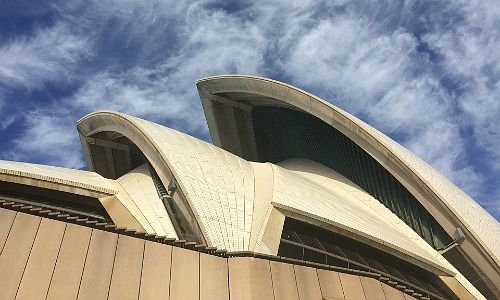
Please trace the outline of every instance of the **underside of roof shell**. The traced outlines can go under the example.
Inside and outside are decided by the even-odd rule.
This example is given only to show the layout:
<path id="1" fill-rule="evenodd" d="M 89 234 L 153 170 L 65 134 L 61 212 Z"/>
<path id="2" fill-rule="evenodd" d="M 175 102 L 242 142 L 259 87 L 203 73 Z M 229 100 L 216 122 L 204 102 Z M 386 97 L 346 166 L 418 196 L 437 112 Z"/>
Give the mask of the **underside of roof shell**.
<path id="1" fill-rule="evenodd" d="M 47 185 L 60 185 L 61 190 L 80 194 L 88 196 L 107 196 L 119 193 L 113 186 L 111 181 L 98 174 L 93 172 L 43 165 L 19 162 L 0 160 L 0 179 L 8 180 L 12 182 L 21 183 L 21 182 L 34 185 L 38 182 L 43 182 Z"/>
<path id="2" fill-rule="evenodd" d="M 389 210 L 360 188 L 339 174 L 325 166 L 315 162 L 303 159 L 293 159 L 280 163 L 281 166 L 272 165 L 273 171 L 273 205 L 283 210 L 292 212 L 294 216 L 316 224 L 320 227 L 327 227 L 332 230 L 354 238 L 405 259 L 425 268 L 432 266 L 447 274 L 454 275 L 455 271 L 440 255 L 421 238 L 401 222 L 397 221 L 397 217 Z M 424 265 L 416 261 L 425 261 Z M 398 253 L 405 253 L 404 257 Z"/>
<path id="3" fill-rule="evenodd" d="M 338 130 L 372 156 L 404 186 L 425 208 L 451 236 L 456 228 L 460 227 L 466 233 L 466 239 L 461 248 L 478 269 L 485 273 L 491 283 L 500 282 L 500 226 L 498 222 L 466 194 L 421 159 L 385 135 L 355 117 L 317 97 L 292 86 L 265 78 L 235 75 L 204 78 L 198 81 L 197 86 L 206 116 L 213 142 L 224 149 L 251 160 L 257 160 L 257 153 L 254 130 L 249 114 L 255 107 L 266 106 L 276 106 L 305 112 L 312 115 Z"/>
<path id="4" fill-rule="evenodd" d="M 91 203 L 82 203 L 83 206 L 94 205 L 93 201 L 98 201 L 103 207 L 116 226 L 129 228 L 141 231 L 154 232 L 148 229 L 148 222 L 142 222 L 127 209 L 126 202 L 131 197 L 121 187 L 116 181 L 105 178 L 94 172 L 57 167 L 44 165 L 0 160 L 0 182 L 7 182 L 23 186 L 25 190 L 31 190 L 32 195 L 41 202 L 44 197 L 40 195 L 42 191 L 54 191 L 64 193 L 61 197 L 65 198 L 65 202 L 77 201 L 72 199 L 72 195 L 78 195 L 87 197 L 78 201 L 88 201 Z M 31 194 L 30 193 L 23 195 L 18 195 L 14 194 L 15 198 L 19 197 L 23 198 Z M 45 195 L 46 198 L 54 197 L 54 193 L 49 196 Z"/>

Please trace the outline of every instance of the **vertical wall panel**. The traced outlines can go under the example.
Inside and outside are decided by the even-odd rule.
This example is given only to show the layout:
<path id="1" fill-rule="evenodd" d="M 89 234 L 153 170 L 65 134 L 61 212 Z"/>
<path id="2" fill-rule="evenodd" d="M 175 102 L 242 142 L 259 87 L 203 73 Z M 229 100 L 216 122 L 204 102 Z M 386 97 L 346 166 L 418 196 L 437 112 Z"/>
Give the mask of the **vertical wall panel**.
<path id="1" fill-rule="evenodd" d="M 8 210 L 1 208 L 0 209 L 0 254 L 1 254 L 8 236 L 10 231 L 16 215 L 15 211 Z"/>
<path id="2" fill-rule="evenodd" d="M 272 261 L 270 262 L 273 285 L 275 300 L 278 300 L 299 299 L 296 281 L 295 282 L 295 277 L 293 265 L 279 262 Z"/>
<path id="3" fill-rule="evenodd" d="M 66 229 L 59 253 L 47 296 L 47 300 L 72 299 L 76 299 L 86 257 L 91 235 L 92 229 L 87 227 L 77 225 L 68 223 Z"/>
<path id="4" fill-rule="evenodd" d="M 388 285 L 384 284 L 382 284 L 382 285 L 386 299 L 389 300 L 405 300 L 402 292 Z"/>
<path id="5" fill-rule="evenodd" d="M 229 287 L 231 299 L 249 300 L 252 299 L 252 286 L 250 280 L 250 258 L 241 257 L 228 258 L 229 283 Z"/>
<path id="6" fill-rule="evenodd" d="M 107 299 L 108 295 L 109 287 L 113 266 L 118 234 L 93 229 L 82 277 L 79 289 L 78 298 L 80 300 L 92 300 Z"/>
<path id="7" fill-rule="evenodd" d="M 261 300 L 270 299 L 274 299 L 270 269 L 270 264 L 268 260 L 251 258 L 249 261 L 251 264 L 250 280 L 252 289 L 252 299 L 263 299 Z"/>
<path id="8" fill-rule="evenodd" d="M 3 300 L 14 299 L 18 289 L 20 281 L 22 276 L 39 226 L 41 218 L 21 213 L 17 213 L 2 253 L 0 256 L 0 299 Z"/>
<path id="9" fill-rule="evenodd" d="M 367 300 L 386 300 L 384 292 L 382 288 L 382 286 L 381 282 L 373 278 L 365 277 L 360 277 L 364 292 L 365 296 Z"/>
<path id="10" fill-rule="evenodd" d="M 147 240 L 145 244 L 140 291 L 139 299 L 142 300 L 169 299 L 170 272 L 171 264 L 171 258 L 172 246 L 156 243 Z"/>
<path id="11" fill-rule="evenodd" d="M 274 299 L 269 260 L 242 257 L 228 258 L 229 274 L 229 283 L 231 299 L 240 299 L 244 300 L 248 299 L 263 300 L 272 300 Z"/>
<path id="12" fill-rule="evenodd" d="M 227 258 L 219 257 L 202 253 L 200 253 L 200 300 L 229 300 L 228 273 Z"/>
<path id="13" fill-rule="evenodd" d="M 407 300 L 418 300 L 416 298 L 407 294 L 402 294 L 404 295 L 404 299 Z"/>
<path id="14" fill-rule="evenodd" d="M 119 235 L 112 275 L 108 300 L 129 300 L 138 299 L 141 279 L 141 275 L 145 241 L 141 239 L 131 237 L 124 235 Z"/>
<path id="15" fill-rule="evenodd" d="M 23 275 L 16 298 L 17 299 L 43 300 L 46 296 L 58 255 L 66 226 L 66 223 L 54 220 L 42 218 L 41 222 Z"/>
<path id="16" fill-rule="evenodd" d="M 175 247 L 173 247 L 172 252 L 171 274 L 170 289 L 170 295 L 171 299 L 195 300 L 199 299 L 199 253 L 191 250 Z"/>
<path id="17" fill-rule="evenodd" d="M 339 273 L 334 271 L 330 271 L 319 269 L 318 268 L 317 272 L 321 290 L 323 297 L 328 298 L 332 298 L 343 299 L 344 297 L 342 286 L 340 280 Z"/>
<path id="18" fill-rule="evenodd" d="M 296 281 L 300 299 L 310 299 L 312 300 L 317 299 L 322 300 L 321 290 L 317 274 L 316 269 L 308 267 L 296 265 L 294 266 Z"/>
<path id="19" fill-rule="evenodd" d="M 360 279 L 360 277 L 356 275 L 347 274 L 343 273 L 339 273 L 340 278 L 344 294 L 346 299 L 359 300 L 364 300 L 366 299 L 364 293 L 362 285 Z"/>

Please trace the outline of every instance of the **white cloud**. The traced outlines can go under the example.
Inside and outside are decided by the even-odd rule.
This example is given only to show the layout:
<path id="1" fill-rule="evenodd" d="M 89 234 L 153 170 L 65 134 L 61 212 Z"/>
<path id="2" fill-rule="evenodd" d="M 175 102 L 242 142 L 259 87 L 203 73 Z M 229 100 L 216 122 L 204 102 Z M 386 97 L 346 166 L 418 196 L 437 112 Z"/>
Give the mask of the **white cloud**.
<path id="1" fill-rule="evenodd" d="M 341 101 L 352 109 L 357 111 L 361 110 L 375 98 L 383 96 L 404 74 L 406 68 L 411 64 L 409 57 L 414 50 L 416 44 L 412 36 L 407 33 L 401 32 L 385 35 L 381 35 L 371 31 L 368 24 L 364 24 L 362 20 L 346 17 L 341 17 L 335 20 L 324 20 L 306 32 L 299 32 L 294 38 L 294 44 L 285 43 L 289 50 L 289 54 L 282 60 L 283 68 L 295 81 L 312 88 L 322 91 L 326 94 L 337 94 L 336 100 Z"/>
<path id="2" fill-rule="evenodd" d="M 489 194 L 494 196 L 489 196 L 491 197 L 488 201 L 484 201 L 480 204 L 492 215 L 498 220 L 500 215 L 500 188 L 496 187 L 493 187 L 493 190 Z"/>
<path id="3" fill-rule="evenodd" d="M 0 131 L 2 131 L 8 128 L 17 118 L 17 116 L 11 114 L 7 114 L 5 111 L 6 103 L 5 96 L 5 92 L 1 87 L 0 90 Z"/>
<path id="4" fill-rule="evenodd" d="M 114 110 L 142 117 L 159 122 L 169 121 L 174 124 L 178 121 L 177 127 L 190 131 L 200 130 L 204 125 L 201 111 L 194 98 L 196 91 L 193 85 L 187 90 L 178 86 L 184 86 L 185 82 L 178 82 L 169 77 L 155 78 L 148 78 L 148 76 L 154 77 L 155 71 L 147 69 L 137 68 L 121 74 L 100 73 L 88 79 L 86 83 L 72 96 L 63 101 L 73 109 L 71 117 L 78 114 L 82 114 L 98 110 Z"/>
<path id="5" fill-rule="evenodd" d="M 194 6 L 187 15 L 186 24 L 179 29 L 184 37 L 177 53 L 166 58 L 157 65 L 149 67 L 136 67 L 125 72 L 116 74 L 107 72 L 98 73 L 92 77 L 87 79 L 86 83 L 68 100 L 75 109 L 90 111 L 101 109 L 115 110 L 147 118 L 159 122 L 169 121 L 170 125 L 182 130 L 193 131 L 207 131 L 205 122 L 195 85 L 195 81 L 203 76 L 214 75 L 222 73 L 258 73 L 263 65 L 263 49 L 264 39 L 258 29 L 249 22 L 243 22 L 220 11 L 208 12 L 204 10 L 199 6 Z"/>
<path id="6" fill-rule="evenodd" d="M 196 80 L 205 76 L 226 73 L 259 73 L 263 65 L 264 39 L 258 29 L 250 22 L 242 21 L 219 10 L 207 11 L 200 5 L 193 5 L 186 14 L 184 22 L 178 29 L 182 37 L 176 52 L 159 60 L 155 65 L 137 66 L 122 72 L 100 71 L 87 77 L 80 88 L 73 94 L 48 107 L 41 107 L 26 118 L 26 132 L 15 143 L 18 160 L 39 155 L 46 155 L 47 151 L 46 145 L 53 143 L 58 144 L 63 152 L 77 152 L 80 147 L 75 138 L 74 125 L 83 114 L 98 110 L 115 110 L 141 117 L 161 123 L 166 123 L 179 130 L 208 135 L 206 124 L 195 85 Z M 79 166 L 80 160 L 72 160 L 65 156 L 55 153 L 48 158 L 54 164 L 64 166 Z M 153 40 L 156 44 L 162 35 L 145 38 L 145 48 L 148 41 Z M 43 132 L 48 130 L 53 133 L 47 137 L 43 137 Z M 140 31 L 141 24 L 136 24 L 134 30 Z M 60 106 L 65 108 L 64 115 L 59 110 Z M 67 144 L 62 145 L 65 140 Z"/>
<path id="7" fill-rule="evenodd" d="M 84 37 L 75 35 L 70 32 L 65 24 L 58 23 L 52 27 L 36 31 L 32 37 L 21 37 L 8 41 L 0 47 L 0 83 L 12 87 L 18 86 L 30 89 L 42 86 L 45 82 L 49 81 L 64 82 L 78 76 L 78 72 L 74 68 L 79 60 L 90 55 L 88 42 Z"/>
<path id="8" fill-rule="evenodd" d="M 4 130 L 8 128 L 12 123 L 16 121 L 16 116 L 10 115 L 3 117 L 0 121 L 0 130 Z M 1 109 L 0 112 L 1 114 Z"/>
<path id="9" fill-rule="evenodd" d="M 4 96 L 5 98 L 4 93 L 4 92 L 0 87 L 0 114 L 1 114 L 3 106 L 4 106 L 4 100 L 5 102 Z"/>
<path id="10" fill-rule="evenodd" d="M 25 118 L 27 129 L 21 138 L 15 140 L 15 149 L 9 153 L 9 159 L 24 161 L 29 157 L 32 159 L 43 156 L 44 162 L 49 165 L 58 165 L 73 168 L 81 168 L 84 166 L 82 154 L 79 148 L 79 138 L 73 123 L 69 123 L 63 116 L 65 112 L 61 110 L 57 116 L 53 116 L 37 113 L 28 113 Z"/>
<path id="11" fill-rule="evenodd" d="M 453 26 L 447 27 L 440 31 L 427 34 L 425 40 L 431 48 L 442 56 L 441 64 L 446 76 L 458 82 L 460 92 L 456 96 L 457 105 L 463 110 L 463 122 L 473 128 L 476 140 L 489 154 L 493 166 L 500 171 L 500 129 L 500 123 L 498 119 L 500 115 L 500 51 L 500 33 L 498 29 L 500 25 L 500 3 L 496 1 L 464 1 L 453 4 L 452 9 L 463 17 L 463 21 Z"/>
<path id="12" fill-rule="evenodd" d="M 295 83 L 313 91 L 319 92 L 326 99 L 354 114 L 366 116 L 368 122 L 386 133 L 399 136 L 402 142 L 413 151 L 429 162 L 455 182 L 474 182 L 467 186 L 470 192 L 480 181 L 480 176 L 470 169 L 466 169 L 456 163 L 463 158 L 465 142 L 459 131 L 458 122 L 453 113 L 453 100 L 443 88 L 439 80 L 430 68 L 424 68 L 430 63 L 427 56 L 417 52 L 418 41 L 414 35 L 400 28 L 388 32 L 373 25 L 373 21 L 354 15 L 346 14 L 335 18 L 321 21 L 307 30 L 302 29 L 289 37 L 294 41 L 282 41 L 285 54 L 281 60 L 281 68 Z M 477 180 L 467 181 L 472 174 Z"/>

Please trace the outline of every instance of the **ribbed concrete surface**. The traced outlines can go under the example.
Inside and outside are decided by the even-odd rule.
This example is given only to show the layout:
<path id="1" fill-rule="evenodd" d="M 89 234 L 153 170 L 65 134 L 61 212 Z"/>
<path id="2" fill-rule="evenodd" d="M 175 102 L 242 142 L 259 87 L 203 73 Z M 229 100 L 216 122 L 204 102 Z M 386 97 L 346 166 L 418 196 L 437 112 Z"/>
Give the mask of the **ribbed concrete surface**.
<path id="1" fill-rule="evenodd" d="M 430 266 L 448 274 L 453 274 L 457 271 L 435 250 L 429 245 L 417 234 L 381 203 L 350 181 L 334 171 L 318 163 L 303 159 L 293 159 L 280 163 L 284 168 L 277 166 L 273 166 L 274 178 L 273 204 L 278 207 L 297 212 L 304 215 L 310 215 L 320 223 L 325 222 L 366 238 L 368 243 L 376 242 L 389 248 L 396 255 L 404 254 L 418 261 L 421 266 L 427 270 Z"/>
<path id="2" fill-rule="evenodd" d="M 183 193 L 199 224 L 209 245 L 230 251 L 256 251 L 255 245 L 261 245 L 260 235 L 266 214 L 272 208 L 271 202 L 278 207 L 296 211 L 316 219 L 323 219 L 336 226 L 358 235 L 362 235 L 369 240 L 377 240 L 379 245 L 384 245 L 401 256 L 413 259 L 425 268 L 431 268 L 437 273 L 451 274 L 455 273 L 444 258 L 439 259 L 439 254 L 435 250 L 427 251 L 389 223 L 392 213 L 387 210 L 375 212 L 370 208 L 356 204 L 358 200 L 349 195 L 347 199 L 311 180 L 306 179 L 290 171 L 272 166 L 274 171 L 266 175 L 260 172 L 249 162 L 220 148 L 182 133 L 148 121 L 116 112 L 96 112 L 84 118 L 78 125 L 82 132 L 94 132 L 98 128 L 105 130 L 125 130 L 121 133 L 133 140 L 132 135 L 140 133 L 140 137 L 153 143 L 155 153 L 159 152 L 175 178 L 179 188 Z M 152 210 L 144 209 L 148 201 L 135 201 L 144 203 L 143 207 L 132 213 L 137 218 L 150 214 L 153 218 Z M 261 195 L 257 198 L 255 193 L 269 185 L 275 189 L 269 191 L 270 195 Z M 141 190 L 133 181 L 120 182 L 132 190 Z M 133 171 L 118 179 L 119 182 L 133 176 Z M 279 241 L 281 234 L 280 230 L 275 230 L 275 238 Z M 140 150 L 147 154 L 147 147 L 142 145 Z M 160 235 L 174 236 L 162 232 L 154 231 Z M 149 224 L 154 225 L 155 221 L 150 218 Z M 269 176 L 264 178 L 256 178 L 256 176 Z M 135 143 L 141 145 L 139 138 Z M 142 206 L 139 202 L 136 207 Z"/>
<path id="3" fill-rule="evenodd" d="M 162 201 L 159 197 L 150 172 L 148 164 L 145 163 L 117 179 L 115 182 L 119 183 L 125 192 L 130 196 L 129 200 L 134 203 L 128 203 L 122 200 L 122 203 L 126 206 L 129 211 L 133 211 L 131 207 L 137 207 L 138 211 L 134 215 L 142 214 L 152 228 L 152 233 L 159 235 L 175 238 L 178 238 L 176 232 L 168 214 Z"/>
<path id="4" fill-rule="evenodd" d="M 163 244 L 22 213 L 0 208 L 0 300 L 7 299 L 192 299 L 353 299 L 407 300 L 414 298 L 372 278 L 254 258 L 243 257 L 225 258 Z"/>
<path id="5" fill-rule="evenodd" d="M 0 160 L 0 176 L 7 176 L 12 180 L 6 180 L 5 181 L 29 184 L 30 180 L 65 185 L 72 188 L 79 188 L 93 192 L 111 195 L 118 193 L 111 183 L 112 181 L 94 172 L 51 166 L 37 164 Z M 11 181 L 18 176 L 20 181 Z"/>
<path id="6" fill-rule="evenodd" d="M 342 132 L 376 159 L 414 195 L 450 234 L 458 227 L 465 230 L 469 236 L 462 246 L 466 255 L 470 257 L 478 269 L 484 272 L 490 288 L 499 293 L 498 284 L 500 276 L 498 270 L 500 263 L 500 224 L 478 204 L 464 192 L 421 159 L 382 133 L 352 115 L 313 95 L 290 85 L 262 77 L 239 75 L 209 77 L 198 81 L 197 86 L 203 103 L 206 116 L 213 139 L 216 144 L 240 144 L 241 142 L 228 135 L 221 135 L 218 128 L 237 127 L 236 123 L 229 118 L 225 119 L 223 124 L 216 124 L 215 119 L 215 109 L 210 105 L 213 100 L 212 95 L 222 96 L 230 93 L 237 95 L 233 99 L 236 105 L 240 104 L 239 99 L 246 100 L 245 105 L 254 98 L 266 99 L 266 104 L 280 105 L 284 104 L 311 114 Z M 456 277 L 476 298 L 483 298 L 479 291 L 459 273 Z M 262 105 L 256 101 L 252 105 Z"/>
<path id="7" fill-rule="evenodd" d="M 148 158 L 161 178 L 161 169 L 166 167 L 171 175 L 176 178 L 177 188 L 181 191 L 201 228 L 208 245 L 233 251 L 241 251 L 248 250 L 249 246 L 253 211 L 254 187 L 254 177 L 252 168 L 249 162 L 234 155 L 220 148 L 182 133 L 145 120 L 119 113 L 102 111 L 88 115 L 79 121 L 78 126 L 81 134 L 91 134 L 97 130 L 114 131 L 124 135 L 137 145 Z"/>
<path id="8" fill-rule="evenodd" d="M 128 117 L 140 126 L 157 144 L 159 149 L 167 158 L 178 177 L 182 179 L 179 183 L 183 188 L 192 205 L 191 207 L 199 217 L 198 220 L 206 230 L 207 236 L 215 246 L 233 251 L 239 251 L 248 249 L 251 225 L 251 219 L 253 208 L 253 172 L 248 162 L 212 145 L 184 134 L 157 124 L 133 117 Z"/>
<path id="9" fill-rule="evenodd" d="M 269 79 L 255 76 L 234 75 L 209 77 L 199 80 L 197 84 L 199 90 L 204 90 L 212 94 L 217 94 L 230 92 L 264 96 L 271 98 L 275 104 L 285 103 L 309 113 L 319 118 L 335 127 L 338 122 L 343 129 L 355 132 L 358 145 L 361 142 L 380 149 L 390 158 L 407 168 L 435 193 L 446 206 L 465 226 L 476 238 L 498 265 L 500 260 L 500 243 L 498 237 L 500 233 L 500 224 L 476 202 L 445 177 L 417 156 L 387 136 L 354 116 L 311 94 L 290 85 Z M 217 129 L 212 125 L 211 131 Z M 373 153 L 365 149 L 374 157 Z M 392 174 L 395 170 L 389 170 Z"/>

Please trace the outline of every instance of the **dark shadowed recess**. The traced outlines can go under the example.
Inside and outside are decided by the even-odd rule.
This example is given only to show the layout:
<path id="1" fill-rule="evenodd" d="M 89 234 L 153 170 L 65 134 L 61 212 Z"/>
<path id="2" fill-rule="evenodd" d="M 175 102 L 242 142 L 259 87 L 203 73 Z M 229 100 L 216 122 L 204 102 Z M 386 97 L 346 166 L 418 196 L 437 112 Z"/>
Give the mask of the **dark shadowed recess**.
<path id="1" fill-rule="evenodd" d="M 385 252 L 355 240 L 303 222 L 287 218 L 284 225 L 278 256 L 286 257 L 345 268 L 378 273 L 388 278 L 388 283 L 397 282 L 401 285 L 406 285 L 407 290 L 411 289 L 425 296 L 431 296 L 431 299 L 457 299 L 454 293 L 450 291 L 436 275 L 419 267 Z"/>
<path id="2" fill-rule="evenodd" d="M 14 183 L 0 181 L 0 198 L 5 199 L 22 204 L 33 204 L 39 207 L 44 207 L 48 209 L 54 209 L 66 213 L 83 217 L 88 217 L 112 223 L 111 219 L 98 199 L 91 197 L 54 190 Z"/>
<path id="3" fill-rule="evenodd" d="M 164 185 L 151 163 L 140 149 L 128 138 L 114 132 L 100 132 L 93 135 L 94 142 L 89 147 L 95 171 L 106 178 L 117 179 L 138 167 L 144 164 L 148 165 L 150 174 L 158 194 L 159 199 L 162 201 L 179 238 L 190 241 L 201 242 L 202 238 L 201 230 L 197 227 L 195 219 L 188 205 L 177 201 L 171 196 L 174 191 L 170 191 Z"/>
<path id="4" fill-rule="evenodd" d="M 360 147 L 339 131 L 321 120 L 309 114 L 299 111 L 276 107 L 263 106 L 252 108 L 252 119 L 258 156 L 258 160 L 262 162 L 268 161 L 274 163 L 293 158 L 304 158 L 318 162 L 338 172 L 362 188 L 387 207 L 424 239 L 428 243 L 436 249 L 442 248 L 450 243 L 451 239 L 445 231 L 412 194 L 378 162 Z"/>

